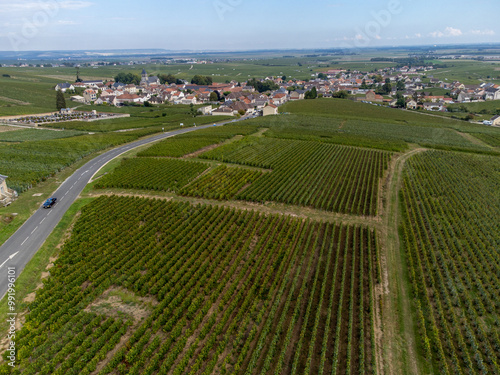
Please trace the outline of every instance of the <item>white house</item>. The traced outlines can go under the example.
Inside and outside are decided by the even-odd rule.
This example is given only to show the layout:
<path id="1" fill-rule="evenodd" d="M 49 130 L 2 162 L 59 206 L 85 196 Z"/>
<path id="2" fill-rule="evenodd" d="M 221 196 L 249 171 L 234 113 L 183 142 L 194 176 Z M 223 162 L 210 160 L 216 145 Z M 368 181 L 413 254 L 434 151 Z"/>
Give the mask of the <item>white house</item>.
<path id="1" fill-rule="evenodd" d="M 205 106 L 198 109 L 198 112 L 202 113 L 203 115 L 207 115 L 211 114 L 212 110 L 212 105 L 207 105 L 209 106 Z"/>
<path id="2" fill-rule="evenodd" d="M 127 102 L 130 103 L 136 103 L 143 102 L 143 98 L 135 94 L 130 94 L 126 93 L 117 97 L 116 98 L 116 106 L 121 105 Z"/>
<path id="3" fill-rule="evenodd" d="M 485 89 L 485 100 L 500 100 L 500 90 L 496 88 L 492 87 Z"/>
<path id="4" fill-rule="evenodd" d="M 265 107 L 264 106 L 263 112 L 263 116 L 273 115 L 277 115 L 278 113 L 278 108 L 277 106 L 273 104 L 270 104 Z"/>
<path id="5" fill-rule="evenodd" d="M 58 91 L 60 91 L 64 93 L 68 90 L 74 90 L 74 86 L 72 84 L 65 82 L 67 83 L 60 83 L 55 86 L 55 90 Z"/>

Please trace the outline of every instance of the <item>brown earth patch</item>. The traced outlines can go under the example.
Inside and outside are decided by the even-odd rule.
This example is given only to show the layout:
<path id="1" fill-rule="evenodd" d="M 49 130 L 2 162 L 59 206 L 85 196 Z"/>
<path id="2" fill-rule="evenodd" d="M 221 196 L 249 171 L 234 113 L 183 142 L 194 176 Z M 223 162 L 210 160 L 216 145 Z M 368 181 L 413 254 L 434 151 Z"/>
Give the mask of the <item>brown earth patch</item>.
<path id="1" fill-rule="evenodd" d="M 94 302 L 89 305 L 84 311 L 96 313 L 114 317 L 131 319 L 136 323 L 149 316 L 153 306 L 157 304 L 156 300 L 152 298 L 140 297 L 128 290 L 123 288 L 112 287 L 106 291 Z"/>

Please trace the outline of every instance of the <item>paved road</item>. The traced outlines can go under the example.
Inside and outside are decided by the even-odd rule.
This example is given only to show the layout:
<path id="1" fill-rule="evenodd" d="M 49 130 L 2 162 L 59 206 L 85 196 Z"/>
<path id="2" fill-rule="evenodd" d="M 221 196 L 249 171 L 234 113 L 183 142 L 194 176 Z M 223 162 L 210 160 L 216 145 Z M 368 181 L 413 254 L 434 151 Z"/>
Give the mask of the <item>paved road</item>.
<path id="1" fill-rule="evenodd" d="M 2 299 L 8 288 L 7 280 L 9 267 L 15 267 L 16 278 L 20 275 L 26 265 L 40 248 L 60 220 L 88 183 L 93 175 L 104 165 L 121 154 L 137 147 L 159 140 L 185 133 L 214 126 L 212 125 L 206 125 L 195 127 L 175 130 L 137 141 L 118 147 L 99 156 L 90 161 L 80 168 L 59 187 L 52 195 L 58 199 L 56 204 L 50 209 L 39 208 L 0 248 L 0 295 Z M 217 123 L 217 126 L 221 126 L 232 121 Z M 247 118 L 242 118 L 235 121 L 240 121 Z"/>

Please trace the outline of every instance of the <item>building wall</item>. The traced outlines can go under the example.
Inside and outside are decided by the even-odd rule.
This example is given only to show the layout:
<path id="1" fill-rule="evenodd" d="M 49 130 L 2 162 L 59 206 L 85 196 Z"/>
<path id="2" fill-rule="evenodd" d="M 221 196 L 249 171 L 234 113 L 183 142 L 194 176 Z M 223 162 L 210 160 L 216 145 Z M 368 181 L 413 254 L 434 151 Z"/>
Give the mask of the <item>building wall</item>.
<path id="1" fill-rule="evenodd" d="M 7 193 L 8 190 L 7 189 L 6 180 L 2 180 L 4 181 L 0 182 L 0 197 L 5 197 Z"/>

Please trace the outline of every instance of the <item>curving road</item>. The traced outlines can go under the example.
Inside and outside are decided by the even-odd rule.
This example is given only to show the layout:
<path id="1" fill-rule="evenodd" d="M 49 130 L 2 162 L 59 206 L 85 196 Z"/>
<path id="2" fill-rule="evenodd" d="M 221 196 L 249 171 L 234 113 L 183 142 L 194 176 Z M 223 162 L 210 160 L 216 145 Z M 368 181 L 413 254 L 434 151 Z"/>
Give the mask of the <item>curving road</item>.
<path id="1" fill-rule="evenodd" d="M 14 267 L 17 279 L 26 265 L 40 248 L 68 209 L 77 198 L 95 173 L 107 163 L 118 156 L 137 147 L 177 135 L 214 126 L 213 124 L 195 127 L 170 131 L 148 138 L 139 140 L 116 148 L 96 157 L 77 170 L 73 175 L 66 179 L 52 195 L 57 197 L 57 203 L 50 209 L 39 208 L 0 248 L 0 300 L 4 296 L 8 288 L 8 267 Z M 243 118 L 219 123 L 216 126 L 221 126 L 228 123 L 248 119 Z"/>

